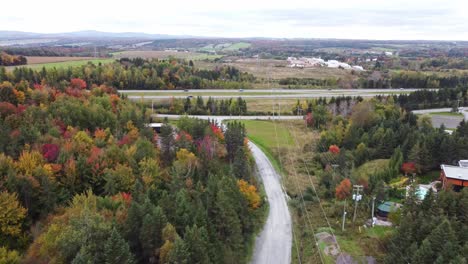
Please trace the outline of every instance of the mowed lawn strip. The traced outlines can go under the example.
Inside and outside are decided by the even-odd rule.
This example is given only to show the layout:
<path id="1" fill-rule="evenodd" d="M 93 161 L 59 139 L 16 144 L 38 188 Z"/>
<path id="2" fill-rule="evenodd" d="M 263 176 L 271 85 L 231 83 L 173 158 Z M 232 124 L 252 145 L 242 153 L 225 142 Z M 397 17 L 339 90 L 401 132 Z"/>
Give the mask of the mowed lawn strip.
<path id="1" fill-rule="evenodd" d="M 241 120 L 238 121 L 244 124 L 246 129 L 248 138 L 261 149 L 272 163 L 275 169 L 279 172 L 283 172 L 283 171 L 278 160 L 274 154 L 277 153 L 277 147 L 288 147 L 293 144 L 293 140 L 290 133 L 285 126 L 280 124 L 279 122 L 266 120 Z M 276 127 L 276 133 L 275 130 L 275 125 Z"/>

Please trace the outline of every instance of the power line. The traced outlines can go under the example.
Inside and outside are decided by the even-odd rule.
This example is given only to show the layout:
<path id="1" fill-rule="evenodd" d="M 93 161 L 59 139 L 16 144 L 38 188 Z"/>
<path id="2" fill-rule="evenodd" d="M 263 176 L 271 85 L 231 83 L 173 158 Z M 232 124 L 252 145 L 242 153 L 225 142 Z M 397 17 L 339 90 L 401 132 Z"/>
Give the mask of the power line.
<path id="1" fill-rule="evenodd" d="M 305 160 L 303 159 L 304 164 L 308 177 L 310 183 L 312 187 L 316 197 L 318 201 L 322 212 L 332 235 L 337 245 L 337 248 L 340 254 L 342 253 L 341 250 L 341 246 L 340 248 L 337 238 L 336 240 L 336 236 L 334 233 L 329 220 L 324 209 L 320 198 L 319 197 L 314 184 L 311 177 L 310 172 L 307 165 Z M 294 141 L 297 147 L 299 147 L 296 135 L 293 129 L 290 129 L 291 133 L 293 136 Z M 289 126 L 290 128 L 292 127 L 290 126 Z"/>
<path id="2" fill-rule="evenodd" d="M 315 232 L 310 220 L 310 217 L 306 208 L 305 203 L 303 196 L 302 190 L 298 187 L 297 180 L 295 183 L 297 189 L 300 190 L 300 194 L 302 202 L 303 207 L 302 207 L 304 212 L 306 213 L 306 217 L 310 227 L 313 233 L 313 235 L 316 247 L 320 257 L 321 263 L 324 263 L 323 257 L 319 246 L 317 238 L 315 236 Z M 275 111 L 274 106 L 274 101 L 273 99 L 272 104 L 273 118 L 273 122 L 275 133 L 275 137 L 276 141 L 277 149 L 280 165 L 280 167 L 281 171 L 283 167 L 281 159 L 281 154 L 279 146 L 278 134 L 277 129 L 274 112 Z M 298 257 L 299 263 L 301 263 L 300 254 L 297 243 L 297 240 L 295 240 L 296 249 Z M 278 115 L 282 114 L 281 113 L 280 105 L 278 103 Z M 268 78 L 268 85 L 270 89 L 270 78 Z M 295 236 L 294 233 L 294 225 L 292 225 L 293 236 Z M 293 166 L 295 174 L 297 179 L 297 172 L 296 172 L 294 167 Z M 271 90 L 273 96 L 273 89 L 272 91 Z M 288 157 L 291 159 L 291 156 Z M 275 95 L 275 99 L 277 98 Z M 293 221 L 293 219 L 290 220 Z"/>

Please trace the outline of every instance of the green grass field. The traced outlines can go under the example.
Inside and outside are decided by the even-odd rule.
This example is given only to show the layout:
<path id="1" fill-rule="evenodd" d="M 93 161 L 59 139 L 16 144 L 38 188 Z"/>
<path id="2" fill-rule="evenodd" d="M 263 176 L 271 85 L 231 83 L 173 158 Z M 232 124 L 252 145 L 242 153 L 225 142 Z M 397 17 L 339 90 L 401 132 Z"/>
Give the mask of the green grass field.
<path id="1" fill-rule="evenodd" d="M 139 57 L 147 59 L 166 59 L 170 57 L 181 59 L 196 61 L 201 61 L 208 60 L 208 61 L 217 59 L 222 57 L 224 55 L 209 54 L 205 53 L 191 52 L 165 51 L 142 51 L 134 50 L 132 51 L 124 51 L 116 52 L 112 53 L 113 57 L 118 59 L 119 58 L 135 58 Z"/>
<path id="2" fill-rule="evenodd" d="M 286 126 L 281 125 L 277 122 L 273 124 L 273 121 L 261 120 L 240 120 L 239 122 L 243 123 L 246 128 L 248 138 L 261 149 L 262 149 L 272 163 L 275 168 L 278 172 L 282 171 L 277 158 L 275 158 L 275 155 L 278 145 L 280 148 L 285 147 L 290 147 L 293 143 L 293 139 Z M 275 125 L 276 127 L 276 133 L 275 130 Z"/>
<path id="3" fill-rule="evenodd" d="M 47 69 L 56 68 L 64 68 L 78 66 L 84 65 L 88 63 L 89 62 L 91 62 L 95 64 L 102 63 L 110 63 L 114 61 L 114 59 L 103 59 L 83 60 L 71 61 L 59 62 L 47 63 L 39 64 L 25 65 L 20 67 L 26 67 L 34 69 L 41 69 L 43 66 Z"/>
<path id="4" fill-rule="evenodd" d="M 449 116 L 463 116 L 463 114 L 462 113 L 454 112 L 435 112 L 433 113 L 429 113 L 430 115 L 434 115 Z"/>
<path id="5" fill-rule="evenodd" d="M 378 159 L 376 160 L 369 161 L 360 166 L 353 171 L 352 174 L 356 176 L 363 177 L 363 178 L 368 180 L 370 176 L 371 176 L 377 172 L 380 171 L 388 166 L 389 159 Z"/>
<path id="6" fill-rule="evenodd" d="M 225 51 L 236 51 L 240 49 L 248 48 L 252 45 L 250 43 L 242 42 L 237 42 L 239 43 L 235 43 L 223 49 Z"/>
<path id="7" fill-rule="evenodd" d="M 250 47 L 251 45 L 250 43 L 242 42 L 238 42 L 236 43 L 224 43 L 215 45 L 213 44 L 209 44 L 199 49 L 199 51 L 206 52 L 226 51 L 237 51 L 237 50 Z"/>

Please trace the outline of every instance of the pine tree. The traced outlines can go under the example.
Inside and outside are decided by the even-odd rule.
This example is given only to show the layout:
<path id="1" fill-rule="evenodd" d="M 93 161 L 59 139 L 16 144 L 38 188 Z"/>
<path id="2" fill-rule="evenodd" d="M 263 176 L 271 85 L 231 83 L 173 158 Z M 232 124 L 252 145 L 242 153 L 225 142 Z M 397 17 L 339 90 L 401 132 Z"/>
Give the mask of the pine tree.
<path id="1" fill-rule="evenodd" d="M 134 259 L 130 251 L 128 243 L 123 239 L 115 228 L 113 228 L 111 234 L 109 238 L 104 245 L 104 254 L 105 264 L 121 263 L 124 264 L 134 264 Z"/>
<path id="2" fill-rule="evenodd" d="M 208 241 L 208 235 L 206 229 L 203 227 L 198 228 L 195 224 L 192 228 L 186 227 L 185 233 L 184 240 L 186 244 L 189 257 L 189 263 L 211 263 L 208 253 L 209 244 Z"/>
<path id="3" fill-rule="evenodd" d="M 433 246 L 431 244 L 429 240 L 425 239 L 422 243 L 422 244 L 414 254 L 412 258 L 412 263 L 417 264 L 425 264 L 430 263 L 434 260 L 433 255 L 434 257 L 432 250 Z"/>
<path id="4" fill-rule="evenodd" d="M 154 207 L 151 212 L 146 214 L 143 218 L 142 225 L 140 231 L 139 239 L 142 247 L 143 253 L 143 257 L 145 260 L 145 262 L 153 263 L 157 260 L 156 250 L 161 247 L 163 243 L 162 236 L 162 231 L 167 222 L 166 218 L 161 208 L 152 206 Z"/>
<path id="5" fill-rule="evenodd" d="M 173 264 L 189 264 L 189 255 L 187 251 L 187 247 L 185 242 L 181 238 L 177 238 L 175 242 L 172 250 L 170 251 L 168 263 Z"/>
<path id="6" fill-rule="evenodd" d="M 174 147 L 175 143 L 172 126 L 169 124 L 165 123 L 161 128 L 161 135 L 160 133 L 161 141 L 161 159 L 164 166 L 169 166 L 172 162 L 174 159 L 175 155 L 175 151 Z"/>
<path id="7" fill-rule="evenodd" d="M 250 178 L 250 172 L 248 163 L 246 159 L 246 155 L 243 149 L 239 148 L 234 158 L 233 164 L 232 165 L 232 169 L 233 175 L 240 179 L 244 179 L 248 181 Z"/>

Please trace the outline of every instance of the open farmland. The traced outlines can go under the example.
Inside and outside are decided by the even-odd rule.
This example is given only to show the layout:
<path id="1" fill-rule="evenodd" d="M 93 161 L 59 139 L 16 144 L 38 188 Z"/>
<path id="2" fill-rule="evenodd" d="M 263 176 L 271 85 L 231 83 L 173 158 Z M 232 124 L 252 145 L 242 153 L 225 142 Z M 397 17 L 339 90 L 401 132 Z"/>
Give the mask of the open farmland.
<path id="1" fill-rule="evenodd" d="M 221 55 L 217 55 L 201 53 L 191 52 L 166 51 L 138 51 L 125 51 L 113 53 L 114 58 L 135 58 L 139 57 L 147 59 L 155 58 L 160 59 L 166 59 L 170 57 L 191 60 L 213 60 L 222 57 Z"/>
<path id="2" fill-rule="evenodd" d="M 16 67 L 26 67 L 34 69 L 40 69 L 43 67 L 47 68 L 45 69 L 55 68 L 53 67 L 58 68 L 71 67 L 84 65 L 88 63 L 89 62 L 91 62 L 95 64 L 104 63 L 109 63 L 115 60 L 109 58 L 105 59 L 92 59 L 78 60 L 62 61 L 58 62 L 42 63 L 26 65 L 18 66 L 10 66 L 5 68 L 10 71 L 14 69 Z"/>
<path id="3" fill-rule="evenodd" d="M 231 43 L 213 44 L 209 44 L 199 49 L 200 51 L 209 52 L 221 52 L 226 51 L 228 52 L 237 51 L 241 49 L 249 48 L 252 44 L 245 42 L 237 42 L 235 43 Z"/>
<path id="4" fill-rule="evenodd" d="M 50 63 L 63 62 L 74 61 L 87 60 L 87 61 L 95 59 L 96 58 L 90 57 L 65 57 L 45 56 L 28 56 L 26 57 L 27 59 L 28 65 L 35 64 L 41 64 Z"/>

